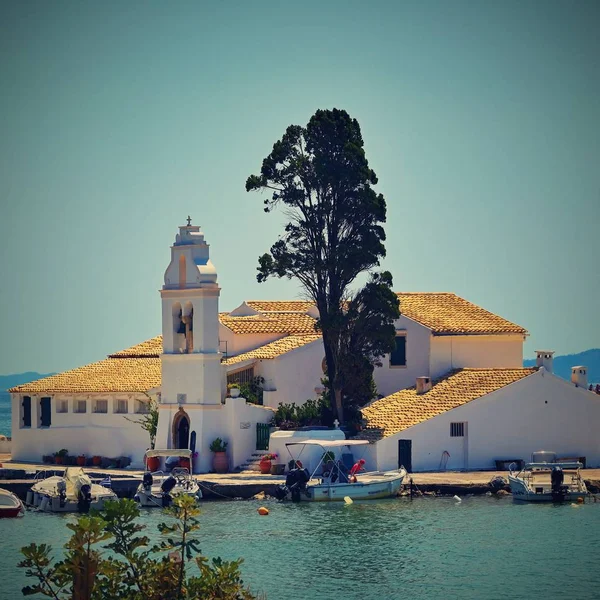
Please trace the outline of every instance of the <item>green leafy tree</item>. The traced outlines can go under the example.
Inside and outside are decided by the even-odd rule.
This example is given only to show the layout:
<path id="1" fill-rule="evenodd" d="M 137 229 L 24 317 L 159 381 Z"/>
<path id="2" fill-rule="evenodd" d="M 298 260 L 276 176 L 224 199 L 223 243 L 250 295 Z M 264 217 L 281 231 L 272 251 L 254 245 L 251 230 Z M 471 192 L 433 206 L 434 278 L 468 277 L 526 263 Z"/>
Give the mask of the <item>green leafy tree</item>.
<path id="1" fill-rule="evenodd" d="M 317 110 L 305 127 L 290 125 L 281 139 L 274 144 L 272 151 L 263 161 L 259 175 L 251 175 L 246 181 L 246 191 L 267 190 L 271 196 L 265 200 L 265 213 L 281 205 L 288 220 L 283 235 L 271 247 L 270 252 L 260 257 L 257 278 L 260 283 L 271 276 L 297 279 L 319 310 L 318 328 L 322 333 L 328 377 L 334 397 L 333 408 L 340 422 L 344 419 L 340 362 L 344 357 L 343 333 L 348 324 L 344 316 L 344 306 L 350 295 L 350 287 L 359 275 L 377 266 L 385 255 L 383 224 L 386 218 L 386 204 L 383 196 L 373 191 L 378 179 L 366 160 L 359 123 L 342 110 Z"/>
<path id="2" fill-rule="evenodd" d="M 128 420 L 141 426 L 146 432 L 147 430 L 150 440 L 150 448 L 155 449 L 155 445 L 159 416 L 159 406 L 157 401 L 148 394 L 144 392 L 148 399 L 148 412 L 144 414 L 138 419 L 132 419 L 128 417 L 124 417 Z"/>
<path id="3" fill-rule="evenodd" d="M 142 534 L 144 527 L 136 522 L 139 516 L 139 509 L 134 501 L 126 499 L 107 503 L 102 517 L 96 514 L 79 518 L 76 524 L 67 525 L 74 533 L 65 547 L 67 551 L 64 560 L 52 564 L 51 547 L 45 544 L 33 544 L 21 549 L 24 559 L 18 566 L 26 569 L 26 574 L 36 579 L 38 584 L 22 588 L 24 596 L 38 594 L 57 600 L 217 600 L 251 600 L 256 597 L 244 586 L 240 573 L 241 559 L 236 561 L 223 561 L 219 558 L 209 560 L 201 555 L 197 536 L 199 511 L 193 498 L 183 495 L 177 497 L 165 512 L 170 520 L 159 525 L 159 530 L 165 538 L 159 544 L 149 548 L 149 538 Z M 102 553 L 97 545 L 104 541 L 110 541 L 104 548 L 111 553 Z M 189 575 L 187 568 L 193 564 L 199 574 Z"/>

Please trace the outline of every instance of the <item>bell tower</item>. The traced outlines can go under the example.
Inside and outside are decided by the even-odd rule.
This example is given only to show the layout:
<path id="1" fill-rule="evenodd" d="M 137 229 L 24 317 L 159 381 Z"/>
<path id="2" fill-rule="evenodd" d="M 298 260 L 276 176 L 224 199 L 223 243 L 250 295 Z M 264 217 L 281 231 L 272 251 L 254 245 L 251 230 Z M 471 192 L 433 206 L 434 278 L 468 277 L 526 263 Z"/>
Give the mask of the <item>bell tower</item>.
<path id="1" fill-rule="evenodd" d="M 220 289 L 217 283 L 217 272 L 209 257 L 209 247 L 199 226 L 192 225 L 189 215 L 186 225 L 180 226 L 174 243 L 171 247 L 171 260 L 165 272 L 163 286 L 160 291 L 162 302 L 162 322 L 163 352 L 161 356 L 162 379 L 161 392 L 161 404 L 177 405 L 185 409 L 185 405 L 219 405 L 221 400 L 221 371 L 218 332 L 218 302 Z"/>

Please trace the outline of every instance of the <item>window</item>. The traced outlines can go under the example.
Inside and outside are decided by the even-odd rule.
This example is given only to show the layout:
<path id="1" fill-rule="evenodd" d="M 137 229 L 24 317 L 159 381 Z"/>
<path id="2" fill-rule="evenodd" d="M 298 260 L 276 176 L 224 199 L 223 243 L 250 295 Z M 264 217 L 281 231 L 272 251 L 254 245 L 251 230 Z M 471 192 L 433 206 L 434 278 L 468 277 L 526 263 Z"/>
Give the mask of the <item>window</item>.
<path id="1" fill-rule="evenodd" d="M 74 401 L 74 413 L 82 414 L 87 412 L 87 404 L 86 400 L 82 399 L 79 399 Z"/>
<path id="2" fill-rule="evenodd" d="M 114 412 L 118 414 L 127 414 L 128 412 L 128 401 L 124 399 L 117 399 L 114 406 L 115 406 Z"/>
<path id="3" fill-rule="evenodd" d="M 50 427 L 51 423 L 51 397 L 42 397 L 40 400 L 40 427 Z"/>
<path id="4" fill-rule="evenodd" d="M 31 427 L 31 397 L 27 396 L 24 396 L 22 402 L 22 427 Z"/>
<path id="5" fill-rule="evenodd" d="M 56 401 L 56 412 L 59 413 L 68 413 L 68 400 L 66 399 L 59 399 L 57 400 Z"/>
<path id="6" fill-rule="evenodd" d="M 148 414 L 149 412 L 149 406 L 148 402 L 136 399 L 135 402 L 135 413 L 138 414 Z"/>
<path id="7" fill-rule="evenodd" d="M 95 413 L 99 413 L 106 414 L 108 411 L 108 400 L 104 399 L 98 399 L 94 400 L 93 408 L 93 412 Z"/>
<path id="8" fill-rule="evenodd" d="M 254 379 L 254 368 L 252 367 L 247 369 L 228 374 L 227 377 L 227 383 L 240 383 L 238 384 L 251 383 Z"/>
<path id="9" fill-rule="evenodd" d="M 389 363 L 390 367 L 405 367 L 407 363 L 406 362 L 406 334 L 400 334 L 396 336 L 396 347 L 394 351 L 390 354 L 390 361 Z"/>
<path id="10" fill-rule="evenodd" d="M 457 422 L 455 423 L 451 423 L 450 426 L 450 436 L 453 437 L 464 437 L 464 429 L 465 423 L 463 422 Z"/>

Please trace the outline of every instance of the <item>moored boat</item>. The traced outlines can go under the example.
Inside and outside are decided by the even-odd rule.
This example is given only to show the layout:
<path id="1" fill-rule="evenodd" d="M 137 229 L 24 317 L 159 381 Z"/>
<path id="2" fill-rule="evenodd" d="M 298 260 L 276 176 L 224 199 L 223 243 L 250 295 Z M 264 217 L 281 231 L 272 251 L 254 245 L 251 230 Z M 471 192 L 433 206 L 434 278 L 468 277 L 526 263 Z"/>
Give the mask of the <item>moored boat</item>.
<path id="1" fill-rule="evenodd" d="M 108 486 L 111 480 L 105 480 L 108 485 L 101 485 L 93 482 L 81 467 L 67 467 L 63 475 L 50 475 L 48 471 L 42 471 L 36 475 L 36 481 L 27 494 L 26 504 L 41 511 L 48 512 L 74 512 L 87 513 L 90 509 L 103 510 L 106 500 L 116 500 L 117 496 Z"/>
<path id="2" fill-rule="evenodd" d="M 142 507 L 166 507 L 170 505 L 174 497 L 182 494 L 191 496 L 197 500 L 203 497 L 198 483 L 191 475 L 193 452 L 188 449 L 167 449 L 165 450 L 148 450 L 145 455 L 146 470 L 136 492 L 135 499 Z M 168 458 L 180 458 L 179 465 L 183 464 L 189 466 L 174 466 L 169 472 L 167 464 Z M 148 459 L 164 459 L 164 467 L 151 470 L 152 461 Z"/>
<path id="3" fill-rule="evenodd" d="M 534 502 L 563 502 L 568 501 L 573 502 L 588 495 L 588 491 L 580 471 L 583 465 L 578 462 L 560 462 L 556 463 L 544 462 L 528 463 L 518 472 L 511 470 L 508 477 L 512 495 L 515 500 Z"/>
<path id="4" fill-rule="evenodd" d="M 286 446 L 296 465 L 287 475 L 285 485 L 281 485 L 276 488 L 276 497 L 280 500 L 290 499 L 295 502 L 304 501 L 314 502 L 360 500 L 370 500 L 397 496 L 407 471 L 402 467 L 396 470 L 361 472 L 365 461 L 361 459 L 352 466 L 345 465 L 340 456 L 344 449 L 368 444 L 368 440 L 305 440 L 307 441 L 286 443 Z M 323 454 L 316 467 L 310 472 L 303 467 L 299 459 L 293 456 L 291 450 L 293 446 L 301 447 L 300 453 L 306 447 L 318 447 L 323 450 Z"/>
<path id="5" fill-rule="evenodd" d="M 21 514 L 24 514 L 24 508 L 20 499 L 13 493 L 7 490 L 0 488 L 0 518 L 12 518 L 17 517 Z"/>

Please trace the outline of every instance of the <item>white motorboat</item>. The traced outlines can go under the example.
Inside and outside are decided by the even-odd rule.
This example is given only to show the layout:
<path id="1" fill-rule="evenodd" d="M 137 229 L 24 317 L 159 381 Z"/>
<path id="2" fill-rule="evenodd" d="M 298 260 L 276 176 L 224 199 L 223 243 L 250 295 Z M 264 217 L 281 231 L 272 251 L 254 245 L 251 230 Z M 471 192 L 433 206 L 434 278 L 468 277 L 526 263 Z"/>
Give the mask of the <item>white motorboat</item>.
<path id="1" fill-rule="evenodd" d="M 45 512 L 74 512 L 87 513 L 90 509 L 103 510 L 106 500 L 116 500 L 117 496 L 110 488 L 110 478 L 104 480 L 104 485 L 94 483 L 81 467 L 67 467 L 62 476 L 52 474 L 54 471 L 40 471 L 36 476 L 36 481 L 27 493 L 26 504 Z"/>
<path id="2" fill-rule="evenodd" d="M 515 500 L 534 502 L 560 502 L 569 501 L 573 502 L 588 495 L 588 491 L 580 471 L 583 465 L 579 462 L 534 462 L 526 464 L 519 472 L 511 470 L 508 477 L 512 494 Z"/>
<path id="3" fill-rule="evenodd" d="M 17 517 L 24 513 L 24 508 L 22 502 L 15 494 L 7 490 L 0 488 L 0 518 L 10 518 Z"/>
<path id="4" fill-rule="evenodd" d="M 197 481 L 191 476 L 192 460 L 192 451 L 187 449 L 169 449 L 165 450 L 148 450 L 145 454 L 146 470 L 136 492 L 135 499 L 142 507 L 166 507 L 170 505 L 174 497 L 183 494 L 193 497 L 197 500 L 202 498 L 202 493 Z M 175 466 L 168 472 L 167 458 L 177 458 L 183 459 L 183 463 L 189 466 Z M 152 471 L 150 466 L 152 458 L 164 459 L 164 466 Z"/>
<path id="5" fill-rule="evenodd" d="M 307 441 L 285 443 L 296 465 L 287 475 L 285 485 L 281 485 L 276 488 L 276 497 L 280 500 L 290 499 L 295 502 L 304 501 L 318 502 L 329 501 L 368 500 L 393 497 L 397 495 L 407 471 L 402 467 L 396 470 L 384 471 L 361 472 L 364 460 L 359 460 L 352 466 L 345 465 L 340 456 L 344 450 L 348 451 L 352 447 L 369 444 L 367 440 L 305 440 Z M 323 450 L 323 454 L 316 467 L 310 472 L 302 466 L 300 459 L 302 450 L 307 447 L 318 447 Z M 292 446 L 300 447 L 299 457 L 294 457 L 291 451 Z"/>

